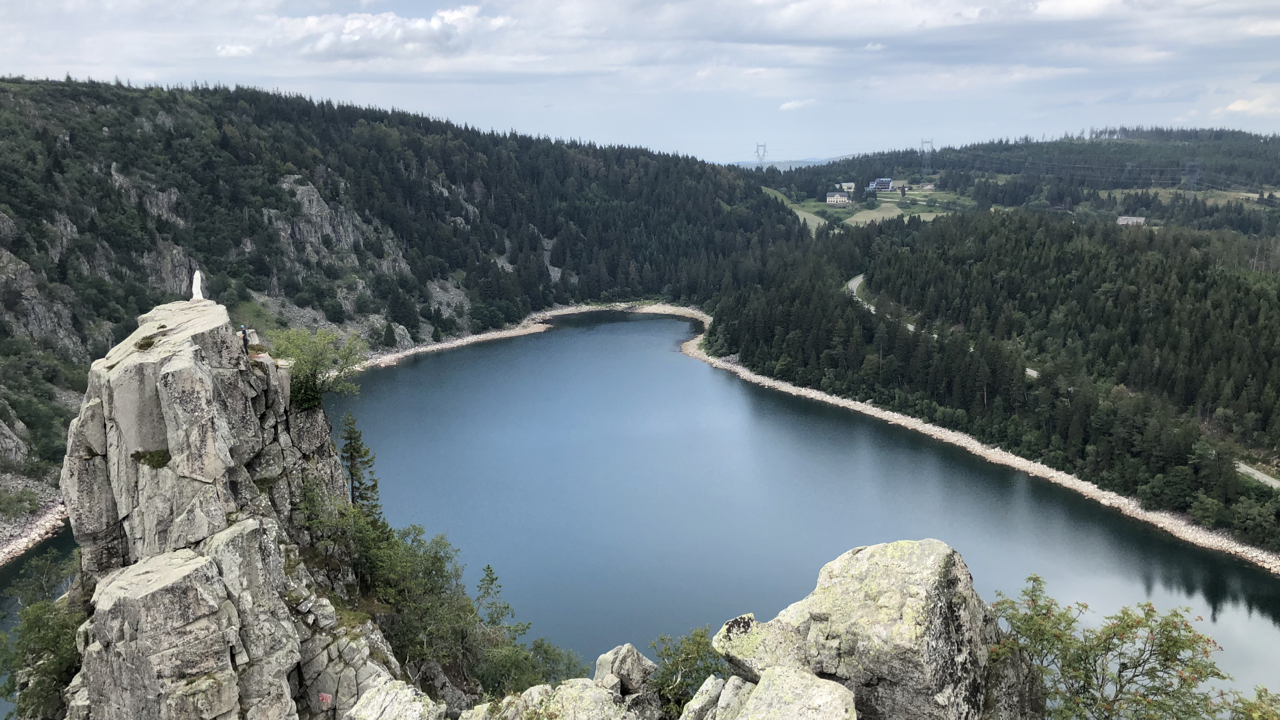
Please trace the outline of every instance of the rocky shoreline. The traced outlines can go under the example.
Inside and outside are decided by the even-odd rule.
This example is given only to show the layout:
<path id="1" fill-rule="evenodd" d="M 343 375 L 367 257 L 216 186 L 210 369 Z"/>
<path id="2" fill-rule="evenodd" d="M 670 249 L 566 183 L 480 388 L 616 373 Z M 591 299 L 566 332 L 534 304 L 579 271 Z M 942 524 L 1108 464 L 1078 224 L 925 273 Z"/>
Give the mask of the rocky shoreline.
<path id="1" fill-rule="evenodd" d="M 532 313 L 516 326 L 497 330 L 487 331 L 434 343 L 425 343 L 410 348 L 375 354 L 356 368 L 360 371 L 376 367 L 391 367 L 415 355 L 444 351 L 478 343 L 539 333 L 552 329 L 548 321 L 557 317 L 599 312 L 625 312 L 674 316 L 698 320 L 708 327 L 712 317 L 696 309 L 661 303 L 607 303 L 603 304 L 562 306 Z"/>
<path id="2" fill-rule="evenodd" d="M 1136 499 L 1102 489 L 1075 476 L 984 443 L 967 434 L 941 427 L 907 415 L 880 408 L 872 404 L 840 397 L 758 374 L 731 360 L 709 356 L 701 348 L 704 332 L 682 344 L 682 353 L 714 367 L 731 372 L 746 381 L 778 391 L 855 411 L 956 446 L 996 464 L 1004 465 L 1064 487 L 1134 519 L 1156 527 L 1188 543 L 1235 556 L 1280 577 L 1280 555 L 1241 543 L 1223 531 L 1215 531 L 1196 525 L 1184 516 L 1169 512 L 1145 510 Z M 666 304 L 613 303 L 598 305 L 579 305 L 560 307 L 532 314 L 517 327 L 487 332 L 377 356 L 364 363 L 361 369 L 390 366 L 416 354 L 441 351 L 481 342 L 542 332 L 551 328 L 547 321 L 555 317 L 604 311 L 676 316 L 701 321 L 705 329 L 710 326 L 712 316 L 695 308 Z"/>
<path id="3" fill-rule="evenodd" d="M 56 535 L 64 526 L 67 520 L 67 513 L 63 502 L 59 500 L 49 505 L 41 507 L 39 511 L 29 516 L 22 522 L 16 535 L 0 545 L 0 567 L 7 565 Z"/>

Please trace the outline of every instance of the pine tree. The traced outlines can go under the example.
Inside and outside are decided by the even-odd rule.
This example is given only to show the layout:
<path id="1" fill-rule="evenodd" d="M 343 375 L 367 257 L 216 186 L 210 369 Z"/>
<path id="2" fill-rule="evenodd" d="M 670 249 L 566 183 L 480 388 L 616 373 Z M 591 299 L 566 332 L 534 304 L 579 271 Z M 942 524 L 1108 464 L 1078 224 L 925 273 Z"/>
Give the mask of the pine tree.
<path id="1" fill-rule="evenodd" d="M 349 411 L 342 419 L 343 428 L 342 435 L 343 443 L 340 453 L 340 460 L 349 477 L 350 485 L 350 497 L 352 505 L 371 514 L 380 514 L 380 503 L 377 478 L 373 473 L 375 456 L 363 442 L 361 431 L 357 428 L 354 416 Z"/>

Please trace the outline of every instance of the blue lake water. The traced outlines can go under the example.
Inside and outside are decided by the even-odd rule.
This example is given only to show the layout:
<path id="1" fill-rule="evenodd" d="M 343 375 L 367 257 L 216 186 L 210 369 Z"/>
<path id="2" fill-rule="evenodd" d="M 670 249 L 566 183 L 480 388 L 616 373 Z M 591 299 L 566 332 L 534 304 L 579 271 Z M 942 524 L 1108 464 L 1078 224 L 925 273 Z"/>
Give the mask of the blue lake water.
<path id="1" fill-rule="evenodd" d="M 760 388 L 680 354 L 678 345 L 695 332 L 688 321 L 612 314 L 561 320 L 554 331 L 431 354 L 362 375 L 360 395 L 326 401 L 333 421 L 350 409 L 376 455 L 384 509 L 392 525 L 419 524 L 455 543 L 473 586 L 484 564 L 492 564 L 502 581 L 504 597 L 540 635 L 589 659 L 625 641 L 644 648 L 661 633 L 676 635 L 750 611 L 765 620 L 812 590 L 820 567 L 852 547 L 902 539 L 939 538 L 961 551 L 985 600 L 1017 592 L 1032 572 L 1046 578 L 1050 594 L 1065 602 L 1086 601 L 1098 616 L 1147 599 L 1163 609 L 1186 605 L 1206 620 L 1200 626 L 1225 648 L 1217 659 L 1242 688 L 1280 685 L 1280 580 L 1238 560 L 1185 544 L 1063 489 L 915 433 L 845 410 Z"/>

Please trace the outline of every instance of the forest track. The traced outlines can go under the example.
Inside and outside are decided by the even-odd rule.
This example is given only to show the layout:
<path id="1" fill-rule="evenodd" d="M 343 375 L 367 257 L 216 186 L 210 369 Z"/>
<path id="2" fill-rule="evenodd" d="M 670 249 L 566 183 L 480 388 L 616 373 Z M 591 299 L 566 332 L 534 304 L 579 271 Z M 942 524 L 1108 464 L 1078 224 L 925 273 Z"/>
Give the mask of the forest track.
<path id="1" fill-rule="evenodd" d="M 1280 489 L 1280 481 L 1252 467 L 1241 462 L 1237 462 L 1236 467 L 1238 472 L 1274 489 Z"/>
<path id="2" fill-rule="evenodd" d="M 859 274 L 846 283 L 845 289 L 847 293 L 869 310 L 873 314 L 877 313 L 875 307 L 861 299 L 857 294 L 858 290 L 865 278 L 865 274 Z M 1031 368 L 1025 368 L 1026 376 L 1032 379 L 1039 379 L 1039 372 Z M 916 327 L 910 323 L 905 323 L 908 330 L 914 332 Z M 1280 488 L 1280 482 L 1271 478 L 1271 482 L 1279 483 L 1275 487 Z"/>

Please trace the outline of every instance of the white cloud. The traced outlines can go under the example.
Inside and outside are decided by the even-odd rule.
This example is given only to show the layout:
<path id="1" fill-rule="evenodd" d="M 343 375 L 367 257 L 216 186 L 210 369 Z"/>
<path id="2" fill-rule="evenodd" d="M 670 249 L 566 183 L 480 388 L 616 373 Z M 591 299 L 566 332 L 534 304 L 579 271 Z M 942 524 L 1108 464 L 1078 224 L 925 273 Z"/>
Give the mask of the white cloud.
<path id="1" fill-rule="evenodd" d="M 481 17 L 477 6 L 464 6 L 459 8 L 437 11 L 431 18 L 406 18 L 391 12 L 376 14 L 363 13 L 319 15 L 294 18 L 284 17 L 275 19 L 267 34 L 267 42 L 270 46 L 287 48 L 305 56 L 311 56 L 324 60 L 453 55 L 465 50 L 471 34 L 499 29 L 509 23 L 507 18 Z"/>
<path id="2" fill-rule="evenodd" d="M 1082 19 L 1102 16 L 1121 5 L 1120 0 L 1042 0 L 1035 7 L 1036 14 L 1056 18 Z"/>
<path id="3" fill-rule="evenodd" d="M 789 101 L 781 104 L 778 109 L 781 111 L 790 111 L 812 106 L 817 103 L 816 99 L 810 99 Z"/>
<path id="4" fill-rule="evenodd" d="M 218 45 L 215 50 L 216 54 L 220 57 L 247 57 L 253 53 L 253 49 L 245 45 Z"/>
<path id="5" fill-rule="evenodd" d="M 1225 112 L 1256 116 L 1280 116 L 1280 95 L 1272 94 L 1265 94 L 1249 100 L 1241 99 L 1233 101 L 1224 108 Z"/>
<path id="6" fill-rule="evenodd" d="M 870 42 L 863 49 L 870 52 L 877 52 L 882 50 L 886 47 L 882 43 Z"/>

